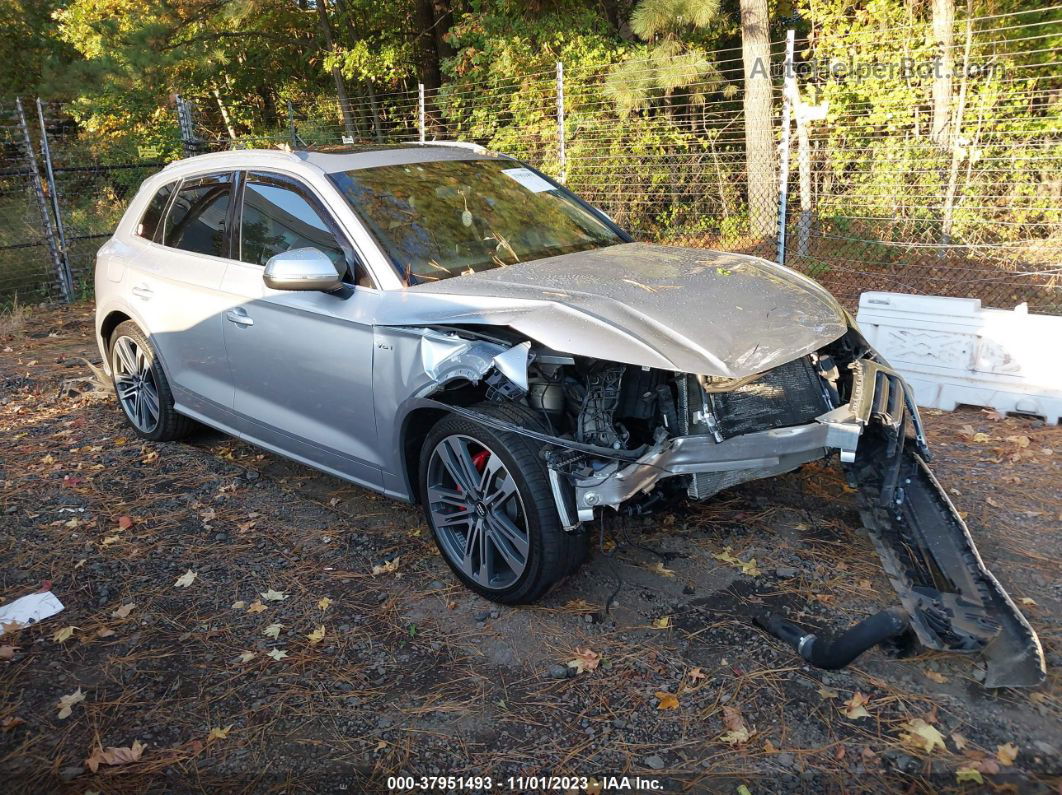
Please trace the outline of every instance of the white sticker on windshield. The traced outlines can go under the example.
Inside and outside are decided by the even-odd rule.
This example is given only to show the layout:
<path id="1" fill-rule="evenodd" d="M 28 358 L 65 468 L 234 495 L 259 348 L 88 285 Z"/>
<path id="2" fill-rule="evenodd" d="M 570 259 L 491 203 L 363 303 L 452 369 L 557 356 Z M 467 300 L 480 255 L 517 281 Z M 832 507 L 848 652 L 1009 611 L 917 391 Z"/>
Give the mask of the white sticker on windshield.
<path id="1" fill-rule="evenodd" d="M 555 186 L 551 184 L 544 179 L 527 168 L 521 167 L 519 168 L 504 169 L 503 173 L 513 179 L 532 192 L 541 192 L 555 189 Z"/>

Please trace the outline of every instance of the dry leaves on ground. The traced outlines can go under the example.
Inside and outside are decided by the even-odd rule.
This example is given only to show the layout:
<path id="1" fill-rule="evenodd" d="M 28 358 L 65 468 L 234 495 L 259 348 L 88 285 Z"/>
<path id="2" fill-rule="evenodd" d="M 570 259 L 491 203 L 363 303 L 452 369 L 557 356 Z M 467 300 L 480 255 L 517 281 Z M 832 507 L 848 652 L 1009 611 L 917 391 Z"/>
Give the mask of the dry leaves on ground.
<path id="1" fill-rule="evenodd" d="M 858 690 L 853 696 L 844 702 L 845 707 L 843 711 L 846 717 L 850 719 L 857 719 L 871 716 L 865 707 L 869 702 L 869 698 Z"/>
<path id="2" fill-rule="evenodd" d="M 740 712 L 737 708 L 729 706 L 723 706 L 723 722 L 727 731 L 719 737 L 720 741 L 734 746 L 746 743 L 750 738 L 752 733 L 746 725 Z"/>
<path id="3" fill-rule="evenodd" d="M 115 766 L 129 764 L 139 761 L 147 745 L 134 740 L 131 747 L 109 747 L 105 749 L 97 746 L 90 757 L 85 760 L 85 764 L 95 774 L 101 764 Z"/>
<path id="4" fill-rule="evenodd" d="M 600 662 L 600 655 L 588 648 L 584 649 L 576 648 L 575 653 L 575 658 L 566 663 L 568 667 L 575 669 L 577 673 L 583 673 L 596 670 Z"/>
<path id="5" fill-rule="evenodd" d="M 58 719 L 62 720 L 67 718 L 72 714 L 72 710 L 74 706 L 84 701 L 86 697 L 79 687 L 75 692 L 61 697 L 58 703 L 59 708 Z"/>

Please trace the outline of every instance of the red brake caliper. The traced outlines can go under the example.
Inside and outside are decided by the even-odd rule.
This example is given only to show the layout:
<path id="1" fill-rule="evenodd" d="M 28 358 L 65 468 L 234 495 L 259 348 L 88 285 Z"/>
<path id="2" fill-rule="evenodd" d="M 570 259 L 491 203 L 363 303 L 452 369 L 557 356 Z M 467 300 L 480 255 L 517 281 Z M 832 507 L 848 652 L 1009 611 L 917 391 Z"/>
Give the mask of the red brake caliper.
<path id="1" fill-rule="evenodd" d="M 490 453 L 488 450 L 484 449 L 472 456 L 472 461 L 478 473 L 482 473 L 485 469 L 487 461 L 490 457 Z"/>

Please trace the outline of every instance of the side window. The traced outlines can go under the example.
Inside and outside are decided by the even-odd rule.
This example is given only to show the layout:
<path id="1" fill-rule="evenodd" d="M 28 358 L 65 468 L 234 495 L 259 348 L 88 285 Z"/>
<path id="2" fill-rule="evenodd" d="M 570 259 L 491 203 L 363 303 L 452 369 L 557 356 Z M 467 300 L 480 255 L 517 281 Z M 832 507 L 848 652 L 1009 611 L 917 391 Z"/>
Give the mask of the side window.
<path id="1" fill-rule="evenodd" d="M 182 250 L 222 257 L 228 256 L 225 244 L 225 223 L 230 203 L 232 175 L 222 174 L 188 179 L 182 183 L 167 215 L 163 236 L 163 244 Z"/>
<path id="2" fill-rule="evenodd" d="M 150 240 L 157 240 L 156 233 L 160 228 L 164 212 L 175 187 L 177 183 L 170 183 L 158 190 L 146 209 L 137 228 L 137 235 Z"/>
<path id="3" fill-rule="evenodd" d="M 346 256 L 335 234 L 300 189 L 287 180 L 262 174 L 249 173 L 246 178 L 243 195 L 239 258 L 242 262 L 263 265 L 274 255 L 298 248 L 309 247 L 317 248 L 331 258 L 341 271 L 347 268 Z"/>

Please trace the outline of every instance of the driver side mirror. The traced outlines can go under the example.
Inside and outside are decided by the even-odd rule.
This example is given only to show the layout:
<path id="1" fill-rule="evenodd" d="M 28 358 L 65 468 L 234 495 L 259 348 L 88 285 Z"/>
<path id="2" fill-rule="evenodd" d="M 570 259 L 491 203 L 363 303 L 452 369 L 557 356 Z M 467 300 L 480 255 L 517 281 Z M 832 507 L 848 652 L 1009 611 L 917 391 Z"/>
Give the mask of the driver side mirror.
<path id="1" fill-rule="evenodd" d="M 329 257 L 321 251 L 312 247 L 304 247 L 274 255 L 266 263 L 263 275 L 264 284 L 273 289 L 291 291 L 330 291 L 338 289 L 342 284 L 342 275 Z"/>

